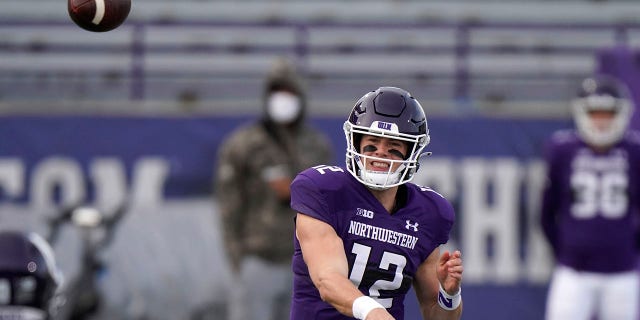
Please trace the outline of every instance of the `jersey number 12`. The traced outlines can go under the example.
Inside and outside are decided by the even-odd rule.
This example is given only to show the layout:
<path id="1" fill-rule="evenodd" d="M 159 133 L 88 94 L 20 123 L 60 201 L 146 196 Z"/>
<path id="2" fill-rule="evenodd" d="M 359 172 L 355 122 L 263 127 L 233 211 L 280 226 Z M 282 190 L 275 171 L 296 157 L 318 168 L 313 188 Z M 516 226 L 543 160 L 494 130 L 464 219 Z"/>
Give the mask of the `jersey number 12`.
<path id="1" fill-rule="evenodd" d="M 386 308 L 392 307 L 392 298 L 380 299 L 380 290 L 396 290 L 401 288 L 403 280 L 403 271 L 407 261 L 405 256 L 385 251 L 382 256 L 379 266 L 380 269 L 389 270 L 391 265 L 396 265 L 393 281 L 384 280 L 380 279 L 374 282 L 369 289 L 369 296 L 373 298 Z M 351 252 L 356 255 L 354 263 L 349 279 L 353 282 L 356 287 L 359 287 L 362 281 L 365 276 L 365 272 L 371 251 L 371 247 L 354 242 Z"/>

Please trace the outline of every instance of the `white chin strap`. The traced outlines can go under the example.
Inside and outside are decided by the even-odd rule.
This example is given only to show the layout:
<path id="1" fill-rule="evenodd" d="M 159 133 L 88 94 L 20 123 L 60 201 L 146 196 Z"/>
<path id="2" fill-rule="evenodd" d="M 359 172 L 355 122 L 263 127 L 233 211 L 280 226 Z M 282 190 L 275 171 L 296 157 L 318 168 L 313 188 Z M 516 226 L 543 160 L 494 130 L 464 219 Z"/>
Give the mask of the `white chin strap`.
<path id="1" fill-rule="evenodd" d="M 369 187 L 376 190 L 384 190 L 400 184 L 402 176 L 405 171 L 406 165 L 404 160 L 393 160 L 375 157 L 366 156 L 361 154 L 356 154 L 355 162 L 359 168 L 358 173 L 358 177 L 360 181 Z M 385 171 L 366 170 L 364 163 L 368 160 L 375 160 L 379 161 L 390 162 L 389 170 Z M 394 171 L 392 171 L 395 163 L 403 163 Z"/>

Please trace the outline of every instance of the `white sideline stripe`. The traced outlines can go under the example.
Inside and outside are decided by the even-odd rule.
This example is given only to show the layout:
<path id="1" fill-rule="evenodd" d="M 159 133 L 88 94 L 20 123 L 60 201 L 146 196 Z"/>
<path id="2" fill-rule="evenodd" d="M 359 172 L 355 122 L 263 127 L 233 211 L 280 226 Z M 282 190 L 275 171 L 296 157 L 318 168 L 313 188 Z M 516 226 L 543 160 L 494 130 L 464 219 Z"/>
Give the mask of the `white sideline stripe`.
<path id="1" fill-rule="evenodd" d="M 94 17 L 92 21 L 93 24 L 98 25 L 102 20 L 104 16 L 105 12 L 105 1 L 103 0 L 95 0 L 96 8 L 95 16 Z"/>

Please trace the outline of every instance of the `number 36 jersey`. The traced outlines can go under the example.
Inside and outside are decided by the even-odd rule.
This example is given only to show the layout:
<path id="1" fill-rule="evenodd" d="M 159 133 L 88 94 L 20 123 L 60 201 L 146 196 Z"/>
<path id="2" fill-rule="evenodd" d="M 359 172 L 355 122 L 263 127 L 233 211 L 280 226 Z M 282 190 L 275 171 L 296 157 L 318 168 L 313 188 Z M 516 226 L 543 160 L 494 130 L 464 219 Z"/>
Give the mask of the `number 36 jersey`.
<path id="1" fill-rule="evenodd" d="M 607 273 L 634 270 L 637 262 L 636 243 L 638 216 L 640 205 L 640 140 L 636 132 L 630 132 L 617 144 L 605 152 L 595 152 L 579 139 L 574 131 L 563 130 L 553 135 L 546 145 L 547 182 L 544 191 L 541 217 L 543 230 L 553 249 L 558 262 L 579 271 L 600 272 Z"/>
<path id="2" fill-rule="evenodd" d="M 440 245 L 447 242 L 454 220 L 454 212 L 450 203 L 439 194 L 430 189 L 407 183 L 399 188 L 406 188 L 406 203 L 391 214 L 387 211 L 368 189 L 342 168 L 331 166 L 317 166 L 301 172 L 291 184 L 291 207 L 298 212 L 320 220 L 330 225 L 342 240 L 348 263 L 350 280 L 364 294 L 377 300 L 397 319 L 404 319 L 404 298 L 411 286 L 418 266 Z M 323 319 L 349 319 L 327 303 L 321 300 L 319 292 L 312 282 L 296 237 L 293 261 L 294 285 L 291 313 L 291 320 Z"/>

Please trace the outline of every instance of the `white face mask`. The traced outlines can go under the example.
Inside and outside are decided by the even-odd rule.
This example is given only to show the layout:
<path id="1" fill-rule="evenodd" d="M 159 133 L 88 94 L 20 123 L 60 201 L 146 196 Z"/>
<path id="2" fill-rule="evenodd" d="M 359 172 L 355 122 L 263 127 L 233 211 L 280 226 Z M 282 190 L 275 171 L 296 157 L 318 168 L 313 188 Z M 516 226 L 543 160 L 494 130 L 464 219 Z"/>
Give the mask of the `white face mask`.
<path id="1" fill-rule="evenodd" d="M 294 94 L 284 91 L 279 91 L 271 94 L 268 99 L 267 104 L 267 112 L 270 119 L 277 123 L 289 123 L 295 120 L 301 112 L 301 107 L 300 98 Z"/>

